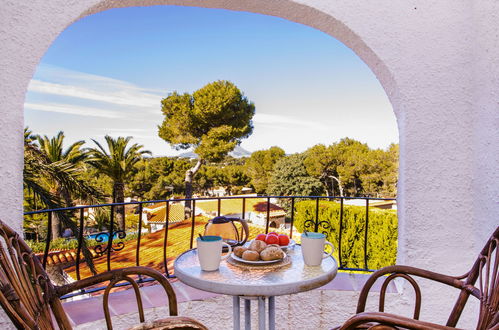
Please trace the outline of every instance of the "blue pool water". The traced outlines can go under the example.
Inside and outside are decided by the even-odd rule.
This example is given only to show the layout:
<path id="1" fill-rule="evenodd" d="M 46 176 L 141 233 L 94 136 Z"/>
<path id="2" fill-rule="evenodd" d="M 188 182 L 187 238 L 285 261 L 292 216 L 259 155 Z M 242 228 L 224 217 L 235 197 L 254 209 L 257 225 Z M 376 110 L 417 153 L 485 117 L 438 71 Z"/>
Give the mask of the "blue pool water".
<path id="1" fill-rule="evenodd" d="M 96 233 L 86 236 L 87 239 L 96 239 L 100 234 L 100 239 L 102 239 L 102 242 L 107 242 L 109 237 L 109 234 L 106 232 L 99 232 L 101 233 Z M 123 234 L 123 232 L 115 232 L 113 235 L 113 241 L 120 238 L 118 236 L 120 233 Z M 133 231 L 135 232 L 127 232 L 126 235 L 134 234 L 137 232 Z"/>
<path id="2" fill-rule="evenodd" d="M 87 236 L 87 239 L 96 239 L 100 234 L 100 239 L 102 239 L 102 242 L 107 242 L 108 240 L 109 234 L 104 232 L 105 233 L 98 233 L 92 234 Z M 113 238 L 113 240 L 117 238 L 117 233 L 114 233 Z"/>

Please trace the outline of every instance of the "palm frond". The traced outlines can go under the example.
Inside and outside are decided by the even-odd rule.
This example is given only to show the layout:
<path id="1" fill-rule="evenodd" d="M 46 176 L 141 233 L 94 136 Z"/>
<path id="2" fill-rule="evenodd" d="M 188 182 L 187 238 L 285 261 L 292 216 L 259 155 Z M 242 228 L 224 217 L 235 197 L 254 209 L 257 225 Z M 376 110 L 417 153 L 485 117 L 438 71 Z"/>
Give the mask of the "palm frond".
<path id="1" fill-rule="evenodd" d="M 90 164 L 109 177 L 115 182 L 123 183 L 131 175 L 134 165 L 141 159 L 143 154 L 151 154 L 150 151 L 142 150 L 143 146 L 138 144 L 134 144 L 129 147 L 127 147 L 132 137 L 123 137 L 113 138 L 107 135 L 106 134 L 105 139 L 107 146 L 107 150 L 97 141 L 93 140 L 97 147 L 88 149 L 89 154 L 88 163 Z"/>
<path id="2" fill-rule="evenodd" d="M 81 164 L 84 152 L 80 148 L 84 142 L 80 141 L 73 144 L 64 152 L 63 146 L 64 134 L 60 132 L 53 138 L 37 136 L 33 136 L 30 130 L 26 126 L 24 134 L 25 141 L 24 156 L 24 169 L 23 171 L 25 188 L 48 209 L 57 209 L 70 206 L 72 199 L 76 196 L 81 197 L 94 203 L 101 197 L 101 193 L 79 178 L 83 170 Z M 79 233 L 79 229 L 75 222 L 73 222 L 66 212 L 61 211 L 57 212 L 58 218 L 65 227 L 69 227 L 77 236 Z M 82 244 L 82 251 L 89 267 L 94 274 L 96 269 L 93 264 L 91 252 L 88 249 L 84 240 Z M 57 194 L 52 192 L 46 188 L 52 186 L 57 186 Z M 61 192 L 64 192 L 65 200 L 61 199 Z"/>
<path id="3" fill-rule="evenodd" d="M 45 206 L 49 209 L 54 209 L 63 208 L 63 202 L 54 195 L 49 192 L 34 179 L 38 176 L 28 170 L 28 171 L 25 170 L 24 175 L 24 186 L 33 193 L 33 195 L 40 199 Z M 70 219 L 65 212 L 58 212 L 58 216 L 64 226 L 70 228 L 77 237 L 79 236 L 80 229 L 75 222 Z M 93 274 L 97 274 L 95 266 L 93 262 L 93 257 L 87 245 L 85 240 L 83 239 L 81 249 L 88 266 Z M 50 237 L 45 238 L 50 240 Z"/>

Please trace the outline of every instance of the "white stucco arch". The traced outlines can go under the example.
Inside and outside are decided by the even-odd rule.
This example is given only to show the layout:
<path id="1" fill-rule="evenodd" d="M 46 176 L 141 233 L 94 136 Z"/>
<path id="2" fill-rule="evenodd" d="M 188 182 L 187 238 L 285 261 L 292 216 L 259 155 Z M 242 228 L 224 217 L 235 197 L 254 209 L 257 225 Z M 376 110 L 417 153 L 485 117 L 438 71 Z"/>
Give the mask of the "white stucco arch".
<path id="1" fill-rule="evenodd" d="M 499 152 L 498 125 L 499 37 L 496 32 L 499 13 L 499 2 L 492 0 L 456 2 L 452 0 L 400 2 L 387 1 L 289 0 L 145 0 L 105 1 L 93 0 L 35 0 L 25 3 L 15 0 L 1 0 L 0 15 L 0 154 L 4 159 L 0 162 L 1 200 L 0 218 L 19 229 L 22 218 L 22 158 L 23 104 L 27 86 L 42 56 L 62 30 L 79 18 L 108 9 L 127 6 L 180 5 L 230 9 L 277 16 L 314 27 L 334 36 L 356 52 L 375 73 L 388 95 L 397 117 L 400 138 L 399 205 L 399 262 L 451 273 L 464 273 L 486 238 L 497 225 L 499 183 Z M 447 310 L 439 297 L 428 297 L 423 315 L 430 319 L 441 319 Z M 409 305 L 405 298 L 396 304 L 396 309 L 404 311 Z"/>

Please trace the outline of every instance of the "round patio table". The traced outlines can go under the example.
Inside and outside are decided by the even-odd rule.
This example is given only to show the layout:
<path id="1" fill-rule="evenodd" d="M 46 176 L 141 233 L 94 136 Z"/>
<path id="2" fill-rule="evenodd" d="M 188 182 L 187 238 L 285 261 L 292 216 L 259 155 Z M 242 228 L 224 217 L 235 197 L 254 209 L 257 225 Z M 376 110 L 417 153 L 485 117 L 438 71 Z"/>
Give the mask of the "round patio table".
<path id="1" fill-rule="evenodd" d="M 240 329 L 240 298 L 245 300 L 245 329 L 251 329 L 251 300 L 258 300 L 258 315 L 259 329 L 263 330 L 266 326 L 265 309 L 265 303 L 268 297 L 269 330 L 275 329 L 275 296 L 292 294 L 311 290 L 322 286 L 333 280 L 337 272 L 337 264 L 334 258 L 330 257 L 325 258 L 320 266 L 309 267 L 304 264 L 301 253 L 301 246 L 297 245 L 285 252 L 290 258 L 291 264 L 277 269 L 269 269 L 264 266 L 261 270 L 254 267 L 250 270 L 245 267 L 240 267 L 223 260 L 218 270 L 209 272 L 200 270 L 196 249 L 189 250 L 180 255 L 174 263 L 175 274 L 180 281 L 192 287 L 206 291 L 233 296 L 233 329 Z"/>

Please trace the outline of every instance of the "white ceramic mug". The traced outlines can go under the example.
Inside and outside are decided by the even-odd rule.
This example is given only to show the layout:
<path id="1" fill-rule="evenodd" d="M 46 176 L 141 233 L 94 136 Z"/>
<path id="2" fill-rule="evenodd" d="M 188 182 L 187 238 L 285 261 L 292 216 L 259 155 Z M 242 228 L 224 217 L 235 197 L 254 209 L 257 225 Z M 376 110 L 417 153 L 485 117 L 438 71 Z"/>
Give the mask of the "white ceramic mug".
<path id="1" fill-rule="evenodd" d="M 330 256 L 334 250 L 334 246 L 330 242 L 326 241 L 326 237 L 325 234 L 313 232 L 308 232 L 305 234 L 304 232 L 301 236 L 301 246 L 303 259 L 306 265 L 311 266 L 317 266 L 321 264 L 323 259 Z M 324 254 L 324 248 L 325 244 L 331 246 L 331 252 L 327 254 Z"/>
<path id="2" fill-rule="evenodd" d="M 221 260 L 226 259 L 230 255 L 232 250 L 230 245 L 224 242 L 220 236 L 203 236 L 202 239 L 199 236 L 197 239 L 197 249 L 199 262 L 202 270 L 205 271 L 214 271 L 218 269 L 220 264 Z M 228 248 L 228 253 L 222 258 L 222 248 L 225 244 Z"/>

